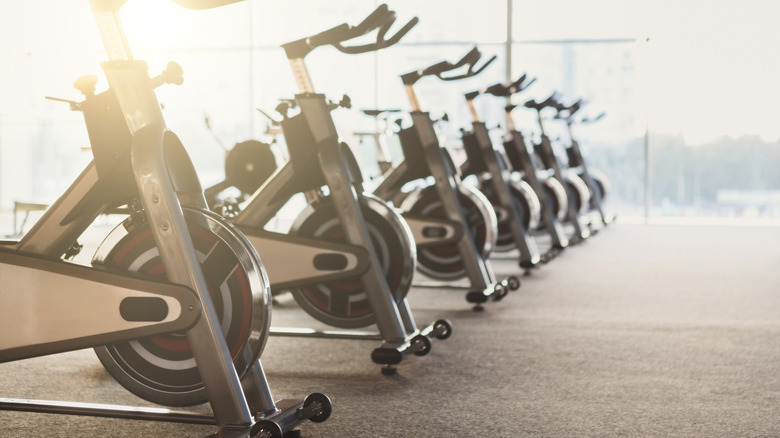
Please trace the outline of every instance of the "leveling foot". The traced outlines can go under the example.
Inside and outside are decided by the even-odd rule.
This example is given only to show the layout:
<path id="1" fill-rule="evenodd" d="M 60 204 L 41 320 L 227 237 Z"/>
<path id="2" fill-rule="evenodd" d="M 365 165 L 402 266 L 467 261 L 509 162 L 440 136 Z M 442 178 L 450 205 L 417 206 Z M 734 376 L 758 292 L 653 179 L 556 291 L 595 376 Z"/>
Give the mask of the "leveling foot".
<path id="1" fill-rule="evenodd" d="M 500 282 L 495 283 L 489 286 L 485 289 L 481 291 L 471 291 L 467 293 L 466 298 L 469 303 L 476 303 L 472 310 L 479 311 L 485 310 L 482 304 L 486 302 L 490 299 L 494 301 L 499 301 L 507 295 L 509 291 L 513 291 L 519 289 L 520 285 L 519 277 L 511 276 Z"/>

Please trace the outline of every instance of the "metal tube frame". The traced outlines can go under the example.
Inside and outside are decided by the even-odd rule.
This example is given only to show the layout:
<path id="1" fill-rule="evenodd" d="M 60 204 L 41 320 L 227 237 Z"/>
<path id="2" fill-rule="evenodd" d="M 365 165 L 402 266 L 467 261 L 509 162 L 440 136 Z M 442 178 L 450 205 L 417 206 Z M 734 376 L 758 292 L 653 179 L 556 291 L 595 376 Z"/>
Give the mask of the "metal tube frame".
<path id="1" fill-rule="evenodd" d="M 527 269 L 532 267 L 539 263 L 541 259 L 538 248 L 530 235 L 523 225 L 521 219 L 522 215 L 517 204 L 513 201 L 509 186 L 511 179 L 511 173 L 499 162 L 498 152 L 494 149 L 485 124 L 481 120 L 472 99 L 467 99 L 467 103 L 473 118 L 472 131 L 469 135 L 473 135 L 474 141 L 478 144 L 479 150 L 482 154 L 481 159 L 491 177 L 492 185 L 500 205 L 509 216 L 508 221 L 511 233 L 520 253 L 520 266 Z"/>

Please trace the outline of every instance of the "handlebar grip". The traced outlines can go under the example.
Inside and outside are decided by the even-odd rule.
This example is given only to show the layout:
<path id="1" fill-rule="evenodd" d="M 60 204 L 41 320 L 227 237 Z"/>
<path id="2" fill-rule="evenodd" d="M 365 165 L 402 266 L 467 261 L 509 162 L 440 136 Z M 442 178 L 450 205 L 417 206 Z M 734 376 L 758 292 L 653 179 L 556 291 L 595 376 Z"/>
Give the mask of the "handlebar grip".
<path id="1" fill-rule="evenodd" d="M 408 22 L 394 35 L 386 40 L 385 37 L 391 26 L 395 23 L 396 17 L 395 12 L 391 11 L 386 11 L 383 17 L 373 20 L 371 27 L 355 32 L 347 38 L 343 39 L 337 44 L 333 44 L 339 51 L 349 54 L 355 54 L 378 50 L 389 47 L 395 44 L 413 28 L 420 21 L 416 16 Z M 376 42 L 357 46 L 345 46 L 339 43 L 366 34 L 371 30 L 379 28 L 377 35 Z"/>
<path id="2" fill-rule="evenodd" d="M 359 24 L 352 28 L 353 34 L 348 38 L 353 38 L 365 34 L 387 22 L 389 18 L 394 19 L 394 12 L 390 11 L 386 4 L 381 4 L 367 17 Z M 389 13 L 391 17 L 388 17 Z"/>
<path id="3" fill-rule="evenodd" d="M 454 65 L 447 61 L 442 61 L 438 63 L 428 67 L 421 71 L 423 76 L 430 75 L 437 75 L 443 73 L 452 69 Z"/>
<path id="4" fill-rule="evenodd" d="M 503 84 L 498 83 L 485 88 L 482 92 L 485 94 L 491 94 L 498 97 L 507 97 L 511 95 L 510 88 Z"/>
<path id="5" fill-rule="evenodd" d="M 399 30 L 394 36 L 389 39 L 385 40 L 384 47 L 388 47 L 393 45 L 397 43 L 404 36 L 415 26 L 419 23 L 419 17 L 413 17 L 410 21 Z M 384 34 L 381 35 L 384 36 Z"/>
<path id="6" fill-rule="evenodd" d="M 480 67 L 476 70 L 473 69 L 474 65 L 475 64 L 471 64 L 468 73 L 468 77 L 473 76 L 475 76 L 482 72 L 484 69 L 497 59 L 497 55 L 494 55 L 486 62 Z"/>
<path id="7" fill-rule="evenodd" d="M 595 117 L 588 120 L 589 124 L 591 122 L 595 122 L 601 119 L 606 116 L 606 112 L 602 112 Z"/>
<path id="8" fill-rule="evenodd" d="M 382 16 L 377 15 L 369 20 L 364 20 L 361 24 L 356 27 L 352 28 L 347 36 L 332 45 L 340 51 L 347 54 L 356 54 L 379 50 L 382 46 L 383 38 L 389 28 L 395 21 L 395 13 L 391 11 L 385 11 Z M 341 43 L 366 34 L 378 27 L 379 31 L 375 42 L 356 46 L 344 46 Z M 371 15 L 376 15 L 376 12 Z"/>
<path id="9" fill-rule="evenodd" d="M 470 54 L 468 61 L 469 66 L 467 71 L 463 74 L 447 77 L 442 76 L 441 74 L 437 74 L 438 78 L 445 81 L 450 81 L 463 79 L 475 76 L 480 73 L 498 57 L 494 55 L 486 62 L 481 66 L 475 70 L 475 64 L 481 55 L 477 52 L 476 58 Z"/>
<path id="10" fill-rule="evenodd" d="M 524 88 L 523 84 L 524 83 L 528 75 L 524 73 L 524 74 L 520 76 L 517 80 L 511 83 L 508 88 L 514 93 L 521 91 L 529 85 L 534 81 L 535 81 L 535 77 L 529 84 L 526 84 Z"/>
<path id="11" fill-rule="evenodd" d="M 344 23 L 337 26 L 307 38 L 306 37 L 307 44 L 312 48 L 324 45 L 332 44 L 341 41 L 350 30 L 349 24 Z"/>
<path id="12" fill-rule="evenodd" d="M 569 105 L 567 109 L 570 116 L 572 116 L 583 107 L 586 102 L 581 98 L 574 102 L 573 104 Z"/>
<path id="13" fill-rule="evenodd" d="M 559 96 L 557 92 L 555 92 L 543 101 L 538 102 L 533 99 L 525 102 L 524 107 L 531 108 L 540 111 L 545 108 L 550 107 L 555 107 L 557 103 L 557 99 Z"/>
<path id="14" fill-rule="evenodd" d="M 478 61 L 481 55 L 477 47 L 474 47 L 465 55 L 458 61 L 452 65 L 451 69 L 457 68 L 467 64 L 472 65 Z"/>

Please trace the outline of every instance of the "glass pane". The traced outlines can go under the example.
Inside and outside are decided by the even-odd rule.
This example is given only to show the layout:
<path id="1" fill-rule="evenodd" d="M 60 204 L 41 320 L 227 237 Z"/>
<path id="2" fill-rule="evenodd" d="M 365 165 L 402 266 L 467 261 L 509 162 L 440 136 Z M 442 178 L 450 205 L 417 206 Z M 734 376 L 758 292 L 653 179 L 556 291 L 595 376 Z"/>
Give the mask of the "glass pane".
<path id="1" fill-rule="evenodd" d="M 129 2 L 122 8 L 121 15 L 130 45 L 135 50 L 154 51 L 217 48 L 235 49 L 247 47 L 250 43 L 251 21 L 250 11 L 254 2 L 246 1 L 208 10 L 192 10 L 181 7 L 170 1 L 150 0 L 134 0 Z"/>
<path id="2" fill-rule="evenodd" d="M 257 122 L 257 115 L 252 104 L 251 87 L 252 79 L 251 53 L 240 51 L 200 50 L 154 54 L 144 54 L 153 75 L 162 69 L 168 59 L 174 58 L 183 68 L 185 80 L 181 86 L 166 85 L 157 88 L 157 95 L 164 108 L 166 123 L 181 139 L 191 157 L 203 185 L 208 186 L 222 180 L 224 176 L 224 148 L 230 148 L 236 143 L 252 137 L 253 118 Z M 215 64 L 222 68 L 214 69 Z"/>
<path id="3" fill-rule="evenodd" d="M 780 95 L 777 79 L 780 75 L 780 61 L 776 55 L 777 42 L 780 37 L 775 4 L 756 0 L 741 2 L 722 2 L 717 4 L 701 1 L 680 2 L 664 1 L 657 5 L 663 12 L 650 10 L 647 18 L 650 28 L 646 67 L 650 139 L 651 187 L 651 216 L 735 217 L 758 219 L 778 218 L 780 183 L 777 177 L 780 160 L 777 153 L 780 134 L 776 105 Z"/>
<path id="4" fill-rule="evenodd" d="M 413 16 L 417 16 L 420 20 L 418 25 L 409 33 L 406 42 L 438 42 L 442 41 L 484 43 L 500 43 L 506 41 L 506 22 L 507 0 L 485 0 L 477 2 L 470 0 L 428 0 L 424 1 L 406 0 L 393 0 L 387 2 L 391 9 L 396 10 L 400 21 L 404 23 Z"/>
<path id="5" fill-rule="evenodd" d="M 351 25 L 357 25 L 373 11 L 377 6 L 374 2 L 368 1 L 357 2 L 350 0 L 287 0 L 280 2 L 254 2 L 253 7 L 253 44 L 265 47 L 275 47 L 279 45 L 314 35 L 344 23 Z M 400 20 L 411 15 L 399 11 Z"/>
<path id="6" fill-rule="evenodd" d="M 517 41 L 531 41 L 550 40 L 640 38 L 646 36 L 647 29 L 643 20 L 645 9 L 665 10 L 662 6 L 646 5 L 634 1 L 614 0 L 557 0 L 537 1 L 513 0 L 512 40 Z"/>
<path id="7" fill-rule="evenodd" d="M 540 101 L 558 92 L 563 102 L 572 103 L 581 98 L 588 102 L 581 112 L 593 119 L 603 112 L 604 117 L 596 123 L 574 127 L 574 133 L 590 166 L 603 172 L 614 182 L 609 200 L 611 208 L 619 208 L 621 215 L 642 215 L 644 199 L 644 165 L 643 152 L 646 121 L 645 97 L 642 91 L 642 79 L 639 70 L 642 47 L 634 43 L 593 43 L 516 44 L 513 49 L 513 70 L 518 77 L 524 72 L 537 80 L 525 92 L 515 97 L 515 103 L 522 104 L 531 99 Z M 516 128 L 537 142 L 540 130 L 535 110 L 519 108 L 513 112 Z M 567 142 L 570 137 L 564 122 L 552 120 L 552 114 L 543 114 L 546 131 L 551 139 Z"/>

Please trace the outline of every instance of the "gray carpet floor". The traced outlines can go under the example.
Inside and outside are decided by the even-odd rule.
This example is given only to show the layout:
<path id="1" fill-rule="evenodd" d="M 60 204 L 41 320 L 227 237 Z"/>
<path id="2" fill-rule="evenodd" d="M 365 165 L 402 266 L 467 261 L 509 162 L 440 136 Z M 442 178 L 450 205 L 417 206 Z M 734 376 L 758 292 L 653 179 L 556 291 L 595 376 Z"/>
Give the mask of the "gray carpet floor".
<path id="1" fill-rule="evenodd" d="M 478 313 L 471 311 L 462 291 L 414 288 L 408 297 L 418 325 L 446 317 L 454 324 L 453 336 L 444 341 L 435 341 L 431 353 L 424 357 L 406 357 L 395 376 L 384 376 L 368 357 L 376 342 L 271 337 L 262 358 L 275 398 L 300 398 L 312 392 L 324 392 L 333 400 L 333 415 L 326 423 L 305 423 L 301 427 L 303 437 L 780 437 L 780 228 L 741 227 L 643 226 L 616 224 L 525 277 L 521 289 Z M 106 403 L 146 405 L 111 380 L 91 351 L 80 351 L 0 365 L 0 397 L 39 398 Z M 0 411 L 0 437 L 201 437 L 213 432 L 212 427 Z M 282 300 L 274 309 L 274 325 L 312 325 L 292 301 Z M 514 261 L 492 260 L 493 267 L 499 277 L 518 273 Z M 208 411 L 207 405 L 193 409 Z"/>

